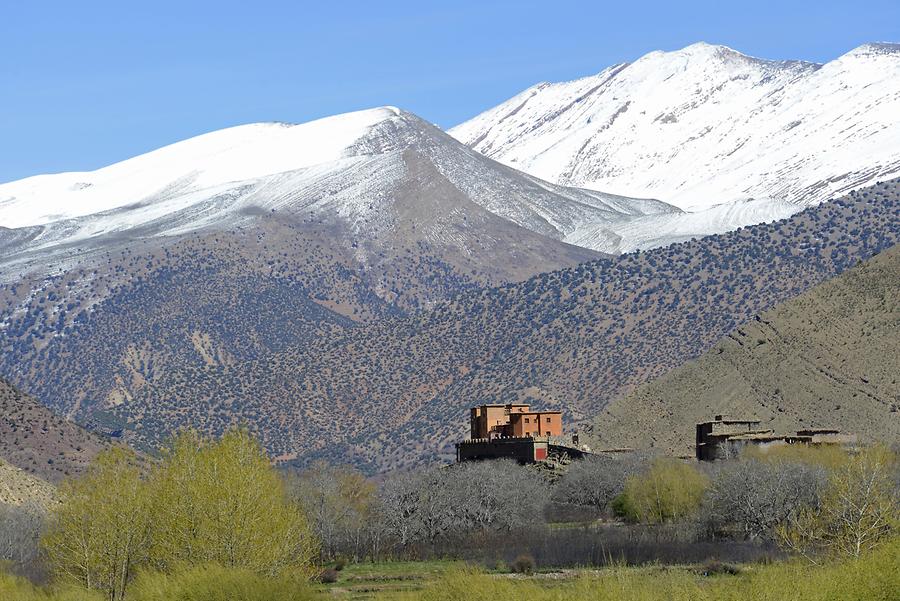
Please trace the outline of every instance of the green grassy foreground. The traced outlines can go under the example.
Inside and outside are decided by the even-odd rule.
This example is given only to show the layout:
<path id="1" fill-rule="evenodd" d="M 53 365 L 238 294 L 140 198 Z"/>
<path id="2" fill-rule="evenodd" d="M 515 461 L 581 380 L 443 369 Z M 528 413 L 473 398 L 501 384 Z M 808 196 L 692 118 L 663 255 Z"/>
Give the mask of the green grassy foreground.
<path id="1" fill-rule="evenodd" d="M 400 562 L 348 565 L 334 584 L 309 585 L 289 578 L 267 579 L 246 571 L 213 566 L 195 567 L 177 574 L 140 573 L 128 593 L 126 601 L 298 601 L 336 599 L 373 599 L 379 601 L 493 601 L 500 598 L 530 601 L 760 601 L 897 601 L 900 597 L 900 539 L 896 539 L 863 558 L 814 566 L 799 560 L 765 565 L 753 564 L 738 566 L 738 574 L 705 574 L 703 567 L 689 566 L 618 567 L 598 570 L 547 571 L 526 576 L 481 571 L 458 561 Z M 0 573 L 0 598 L 4 601 L 103 601 L 104 595 L 77 588 L 38 588 L 24 580 Z"/>
<path id="2" fill-rule="evenodd" d="M 613 568 L 572 575 L 538 574 L 526 577 L 488 574 L 466 569 L 452 569 L 420 590 L 405 592 L 386 592 L 375 597 L 379 600 L 470 601 L 509 599 L 533 601 L 746 601 L 897 601 L 900 597 L 900 541 L 895 540 L 863 559 L 817 566 L 795 561 L 766 565 L 741 565 L 738 574 L 705 575 L 698 567 L 673 567 Z"/>
<path id="3" fill-rule="evenodd" d="M 317 585 L 317 589 L 323 593 L 323 597 L 344 600 L 361 600 L 379 598 L 392 598 L 397 594 L 411 593 L 413 599 L 418 592 L 446 577 L 451 573 L 457 573 L 466 569 L 466 563 L 453 561 L 398 561 L 391 562 L 348 564 L 340 573 L 337 583 Z"/>

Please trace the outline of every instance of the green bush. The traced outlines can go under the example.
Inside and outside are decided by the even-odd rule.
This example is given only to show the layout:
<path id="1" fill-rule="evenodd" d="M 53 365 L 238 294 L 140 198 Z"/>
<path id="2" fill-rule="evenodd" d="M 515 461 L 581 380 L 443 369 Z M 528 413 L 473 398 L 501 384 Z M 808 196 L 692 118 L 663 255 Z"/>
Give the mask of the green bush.
<path id="1" fill-rule="evenodd" d="M 650 523 L 660 523 L 684 519 L 697 510 L 702 501 L 704 493 L 708 486 L 708 478 L 694 466 L 675 459 L 661 458 L 655 461 L 646 473 L 630 476 L 626 481 L 624 492 L 614 500 L 614 509 L 628 519 L 639 522 Z"/>
<path id="2" fill-rule="evenodd" d="M 145 572 L 139 575 L 127 595 L 127 601 L 304 601 L 318 598 L 305 582 L 306 573 L 299 577 L 282 576 L 278 577 L 265 577 L 244 568 L 228 568 L 216 565 L 207 565 L 189 568 L 169 574 L 158 572 Z"/>
<path id="3" fill-rule="evenodd" d="M 117 447 L 100 454 L 83 477 L 66 482 L 60 489 L 61 504 L 52 512 L 50 525 L 42 541 L 56 580 L 103 591 L 110 601 L 124 601 L 134 573 L 141 570 L 169 571 L 179 566 L 216 564 L 250 570 L 267 577 L 305 572 L 308 578 L 313 575 L 313 560 L 317 553 L 317 544 L 301 508 L 292 501 L 278 472 L 273 468 L 261 446 L 245 430 L 235 429 L 224 434 L 219 440 L 204 439 L 192 431 L 182 432 L 148 473 L 134 453 Z"/>
<path id="4" fill-rule="evenodd" d="M 0 571 L 0 600 L 5 601 L 104 601 L 104 597 L 100 593 L 83 589 L 79 587 L 66 587 L 47 589 L 36 587 L 27 580 L 23 578 L 7 574 Z"/>

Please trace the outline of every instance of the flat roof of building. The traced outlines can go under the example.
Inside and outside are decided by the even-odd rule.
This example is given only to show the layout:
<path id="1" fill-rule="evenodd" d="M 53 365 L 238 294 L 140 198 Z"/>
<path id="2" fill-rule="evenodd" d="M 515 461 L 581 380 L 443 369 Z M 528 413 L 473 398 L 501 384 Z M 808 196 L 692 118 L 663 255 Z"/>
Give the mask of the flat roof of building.
<path id="1" fill-rule="evenodd" d="M 716 419 L 709 421 L 705 422 L 701 422 L 701 425 L 710 424 L 758 424 L 762 421 L 758 419 Z"/>

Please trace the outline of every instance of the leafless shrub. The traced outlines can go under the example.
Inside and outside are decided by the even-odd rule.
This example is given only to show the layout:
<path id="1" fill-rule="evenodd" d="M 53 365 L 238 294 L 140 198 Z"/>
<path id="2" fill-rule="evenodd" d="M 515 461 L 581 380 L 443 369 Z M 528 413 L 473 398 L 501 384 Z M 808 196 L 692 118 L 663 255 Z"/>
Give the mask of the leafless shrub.
<path id="1" fill-rule="evenodd" d="M 781 461 L 771 462 L 750 459 L 746 460 L 724 462 L 714 470 L 712 480 L 702 507 L 703 520 L 712 535 L 729 535 L 747 539 L 773 540 L 777 526 L 790 520 L 803 508 L 816 505 L 826 478 L 826 471 L 821 467 L 808 464 Z"/>
<path id="2" fill-rule="evenodd" d="M 515 558 L 510 567 L 511 567 L 512 572 L 522 574 L 530 574 L 534 571 L 535 565 L 534 557 L 528 554 L 522 554 Z"/>
<path id="3" fill-rule="evenodd" d="M 566 473 L 555 486 L 552 497 L 555 503 L 592 508 L 602 513 L 607 511 L 613 500 L 623 492 L 627 478 L 641 470 L 646 460 L 644 456 L 638 456 L 615 458 L 599 456 L 586 458 L 572 463 Z"/>
<path id="4" fill-rule="evenodd" d="M 40 576 L 42 570 L 39 561 L 39 539 L 44 525 L 45 513 L 42 508 L 32 505 L 15 506 L 0 503 L 0 562 L 5 562 L 17 573 L 32 577 Z"/>

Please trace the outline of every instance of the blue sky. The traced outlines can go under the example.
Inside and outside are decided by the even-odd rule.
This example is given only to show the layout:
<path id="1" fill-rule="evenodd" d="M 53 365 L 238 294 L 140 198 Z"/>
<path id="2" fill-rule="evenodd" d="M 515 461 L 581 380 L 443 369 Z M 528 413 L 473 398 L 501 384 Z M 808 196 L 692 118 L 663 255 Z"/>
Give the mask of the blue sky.
<path id="1" fill-rule="evenodd" d="M 299 122 L 331 114 L 388 104 L 400 106 L 448 128 L 539 81 L 560 81 L 594 73 L 611 64 L 635 59 L 653 49 L 673 50 L 700 40 L 727 45 L 748 54 L 775 59 L 796 58 L 825 62 L 867 41 L 900 41 L 900 1 L 699 1 L 533 2 L 529 0 L 468 2 L 275 2 L 265 1 L 168 2 L 4 1 L 0 17 L 0 182 L 40 173 L 93 169 L 200 133 L 242 123 L 273 120 Z"/>

